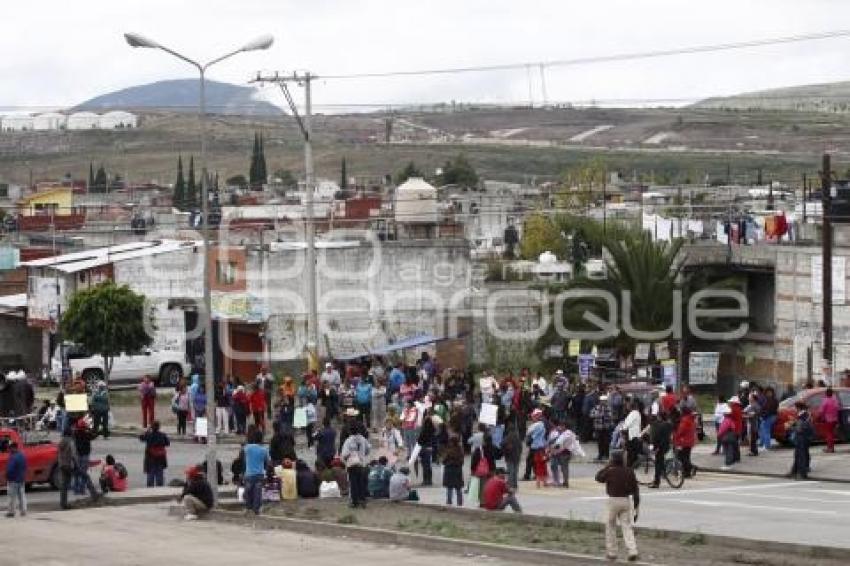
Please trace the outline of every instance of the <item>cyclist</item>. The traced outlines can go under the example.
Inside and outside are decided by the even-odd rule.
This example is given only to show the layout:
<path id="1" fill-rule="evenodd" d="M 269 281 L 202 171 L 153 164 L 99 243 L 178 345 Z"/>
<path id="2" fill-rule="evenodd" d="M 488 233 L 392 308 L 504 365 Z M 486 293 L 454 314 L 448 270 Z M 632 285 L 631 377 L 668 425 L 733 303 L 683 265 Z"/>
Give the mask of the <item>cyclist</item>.
<path id="1" fill-rule="evenodd" d="M 661 413 L 654 416 L 649 428 L 649 436 L 655 464 L 654 477 L 653 482 L 647 487 L 654 488 L 659 488 L 661 478 L 664 473 L 666 455 L 670 448 L 671 440 L 673 429 L 671 424 L 665 414 Z"/>

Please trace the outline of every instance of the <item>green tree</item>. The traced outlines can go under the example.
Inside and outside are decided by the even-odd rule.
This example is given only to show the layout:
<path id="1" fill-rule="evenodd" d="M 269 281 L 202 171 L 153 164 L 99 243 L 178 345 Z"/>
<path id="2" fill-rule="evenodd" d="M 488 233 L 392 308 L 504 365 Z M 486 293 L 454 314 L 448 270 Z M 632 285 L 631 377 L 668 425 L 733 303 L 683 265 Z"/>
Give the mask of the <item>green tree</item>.
<path id="1" fill-rule="evenodd" d="M 90 189 L 90 192 L 97 193 L 103 193 L 107 192 L 108 178 L 107 174 L 102 164 L 97 170 L 94 179 L 94 183 Z"/>
<path id="2" fill-rule="evenodd" d="M 257 162 L 257 175 L 258 177 L 257 182 L 261 185 L 266 183 L 268 179 L 267 167 L 264 152 L 264 138 L 262 134 L 260 134 L 259 143 L 259 152 Z"/>
<path id="3" fill-rule="evenodd" d="M 403 169 L 396 174 L 395 180 L 397 185 L 399 185 L 403 183 L 412 177 L 425 177 L 413 161 L 409 161 Z"/>
<path id="4" fill-rule="evenodd" d="M 178 155 L 178 169 L 177 178 L 174 187 L 172 198 L 172 206 L 180 210 L 181 210 L 185 207 L 186 193 L 186 183 L 184 178 L 182 160 L 182 156 Z"/>
<path id="5" fill-rule="evenodd" d="M 92 161 L 90 163 L 88 183 L 87 187 L 89 192 L 93 192 L 93 188 L 95 184 L 95 174 Z"/>
<path id="6" fill-rule="evenodd" d="M 194 161 L 193 156 L 190 156 L 190 161 L 186 189 L 184 206 L 188 211 L 198 207 L 198 189 L 195 178 Z"/>
<path id="7" fill-rule="evenodd" d="M 563 258 L 566 252 L 566 242 L 556 224 L 549 216 L 541 213 L 535 213 L 524 219 L 522 235 L 520 242 L 520 254 L 524 259 L 536 261 L 539 255 L 545 251 L 550 251 L 558 257 Z"/>
<path id="8" fill-rule="evenodd" d="M 475 170 L 464 154 L 458 154 L 455 158 L 446 162 L 441 173 L 439 181 L 441 185 L 457 185 L 472 188 L 476 188 L 479 182 L 479 178 Z"/>
<path id="9" fill-rule="evenodd" d="M 128 286 L 118 286 L 113 282 L 109 281 L 99 285 L 76 292 L 71 298 L 68 308 L 62 315 L 61 330 L 63 336 L 81 345 L 88 351 L 103 356 L 105 373 L 104 379 L 108 381 L 115 356 L 123 352 L 132 353 L 150 345 L 153 339 L 146 329 L 154 329 L 152 317 L 145 313 L 145 296 L 133 292 Z"/>

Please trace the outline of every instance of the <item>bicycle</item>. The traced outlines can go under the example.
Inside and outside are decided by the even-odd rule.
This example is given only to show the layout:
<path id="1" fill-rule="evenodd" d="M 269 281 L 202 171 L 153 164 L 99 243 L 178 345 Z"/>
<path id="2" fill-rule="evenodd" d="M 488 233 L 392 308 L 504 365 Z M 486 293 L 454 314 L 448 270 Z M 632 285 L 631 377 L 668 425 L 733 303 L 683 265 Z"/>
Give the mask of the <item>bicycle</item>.
<path id="1" fill-rule="evenodd" d="M 633 466 L 639 484 L 646 486 L 654 483 L 655 475 L 655 456 L 645 445 Z M 684 470 L 682 465 L 675 450 L 672 450 L 672 456 L 665 457 L 662 476 L 670 486 L 675 489 L 679 489 L 683 486 L 685 478 Z"/>

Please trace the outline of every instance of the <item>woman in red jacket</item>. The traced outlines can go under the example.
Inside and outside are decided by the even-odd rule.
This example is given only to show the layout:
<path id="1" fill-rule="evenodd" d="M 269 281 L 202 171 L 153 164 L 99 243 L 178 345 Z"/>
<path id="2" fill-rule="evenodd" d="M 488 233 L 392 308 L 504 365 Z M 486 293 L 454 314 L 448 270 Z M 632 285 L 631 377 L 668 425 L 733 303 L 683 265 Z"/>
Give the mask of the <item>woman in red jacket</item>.
<path id="1" fill-rule="evenodd" d="M 731 415 L 735 432 L 738 438 L 738 442 L 736 442 L 733 448 L 733 461 L 736 463 L 741 461 L 740 448 L 740 442 L 743 437 L 744 427 L 744 422 L 743 409 L 740 400 L 738 396 L 733 396 L 727 402 L 731 410 Z"/>
<path id="2" fill-rule="evenodd" d="M 252 412 L 255 426 L 264 434 L 265 430 L 266 397 L 263 388 L 258 384 L 253 387 L 249 399 L 250 411 Z"/>
<path id="3" fill-rule="evenodd" d="M 678 455 L 683 467 L 685 477 L 692 477 L 696 474 L 697 468 L 691 462 L 691 453 L 692 449 L 696 443 L 696 427 L 695 416 L 689 407 L 683 407 L 681 411 L 681 416 L 677 427 L 674 433 L 673 438 L 674 447 L 677 449 Z"/>

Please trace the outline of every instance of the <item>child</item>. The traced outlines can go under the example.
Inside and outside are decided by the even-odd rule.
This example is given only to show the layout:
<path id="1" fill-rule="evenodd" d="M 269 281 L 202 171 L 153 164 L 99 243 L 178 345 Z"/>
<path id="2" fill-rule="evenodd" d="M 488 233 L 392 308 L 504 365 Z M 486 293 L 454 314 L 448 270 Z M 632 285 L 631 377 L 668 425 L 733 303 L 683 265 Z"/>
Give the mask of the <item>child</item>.
<path id="1" fill-rule="evenodd" d="M 128 474 L 126 467 L 123 464 L 117 463 L 112 455 L 105 456 L 105 463 L 101 471 L 99 482 L 103 493 L 111 491 L 116 492 L 122 492 L 127 490 L 128 484 L 127 478 Z"/>

